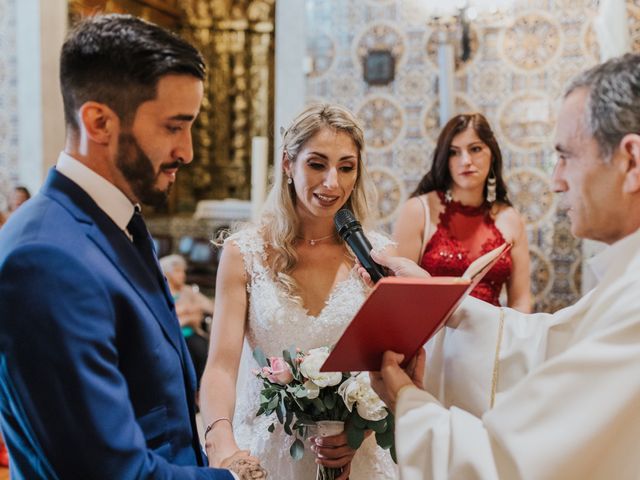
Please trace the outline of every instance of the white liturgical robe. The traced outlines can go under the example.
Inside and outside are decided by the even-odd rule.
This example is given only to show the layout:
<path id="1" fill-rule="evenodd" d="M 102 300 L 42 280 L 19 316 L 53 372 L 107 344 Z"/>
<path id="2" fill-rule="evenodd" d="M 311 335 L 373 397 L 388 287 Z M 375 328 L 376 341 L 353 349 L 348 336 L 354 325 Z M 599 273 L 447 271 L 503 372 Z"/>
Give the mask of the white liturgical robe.
<path id="1" fill-rule="evenodd" d="M 399 394 L 396 413 L 396 445 L 402 480 L 435 479 L 563 479 L 640 479 L 640 262 L 640 230 L 610 246 L 590 262 L 600 283 L 576 304 L 552 314 L 523 314 L 508 308 L 501 309 L 472 298 L 466 299 L 447 325 L 427 346 L 428 354 L 426 392 L 414 387 L 405 387 Z"/>

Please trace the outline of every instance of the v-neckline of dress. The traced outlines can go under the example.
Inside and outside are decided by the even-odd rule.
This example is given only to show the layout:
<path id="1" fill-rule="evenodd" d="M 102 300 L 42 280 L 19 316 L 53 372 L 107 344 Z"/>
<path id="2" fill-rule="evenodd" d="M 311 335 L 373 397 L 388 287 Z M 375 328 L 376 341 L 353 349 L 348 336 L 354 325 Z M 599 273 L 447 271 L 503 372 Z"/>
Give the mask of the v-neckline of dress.
<path id="1" fill-rule="evenodd" d="M 348 282 L 354 280 L 354 273 L 356 270 L 356 264 L 349 270 L 349 272 L 345 278 L 335 283 L 326 298 L 324 304 L 318 313 L 314 315 L 310 313 L 308 308 L 301 302 L 297 302 L 290 294 L 288 294 L 280 284 L 276 282 L 278 288 L 282 294 L 286 296 L 290 303 L 300 310 L 308 319 L 317 319 L 322 317 L 334 300 L 337 295 L 344 287 Z"/>

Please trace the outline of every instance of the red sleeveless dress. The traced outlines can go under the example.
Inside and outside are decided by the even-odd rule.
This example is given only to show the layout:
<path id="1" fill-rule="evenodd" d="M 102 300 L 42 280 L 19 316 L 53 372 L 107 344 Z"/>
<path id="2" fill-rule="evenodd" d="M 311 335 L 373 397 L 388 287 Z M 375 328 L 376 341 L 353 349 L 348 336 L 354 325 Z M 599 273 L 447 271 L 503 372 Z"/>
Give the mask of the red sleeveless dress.
<path id="1" fill-rule="evenodd" d="M 426 246 L 425 251 L 420 263 L 432 276 L 461 276 L 472 261 L 504 243 L 505 239 L 496 226 L 490 214 L 490 207 L 487 202 L 478 207 L 465 206 L 456 201 L 445 202 L 444 193 L 437 191 L 438 195 L 446 210 L 440 214 L 437 230 L 432 236 Z M 512 268 L 511 255 L 504 255 L 485 276 L 471 293 L 471 295 L 499 307 L 499 297 L 502 287 L 510 277 Z"/>

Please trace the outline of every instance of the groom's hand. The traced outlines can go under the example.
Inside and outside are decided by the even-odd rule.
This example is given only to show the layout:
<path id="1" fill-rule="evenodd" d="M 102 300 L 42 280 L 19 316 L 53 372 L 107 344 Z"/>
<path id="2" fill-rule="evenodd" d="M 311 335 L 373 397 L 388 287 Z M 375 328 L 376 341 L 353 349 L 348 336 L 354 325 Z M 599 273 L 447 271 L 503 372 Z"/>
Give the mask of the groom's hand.
<path id="1" fill-rule="evenodd" d="M 382 364 L 380 372 L 370 372 L 371 386 L 378 395 L 393 412 L 395 412 L 397 397 L 401 389 L 407 386 L 415 386 L 422 389 L 425 369 L 425 351 L 421 347 L 409 363 L 406 369 L 402 369 L 400 365 L 404 359 L 404 355 L 389 351 L 384 353 Z"/>

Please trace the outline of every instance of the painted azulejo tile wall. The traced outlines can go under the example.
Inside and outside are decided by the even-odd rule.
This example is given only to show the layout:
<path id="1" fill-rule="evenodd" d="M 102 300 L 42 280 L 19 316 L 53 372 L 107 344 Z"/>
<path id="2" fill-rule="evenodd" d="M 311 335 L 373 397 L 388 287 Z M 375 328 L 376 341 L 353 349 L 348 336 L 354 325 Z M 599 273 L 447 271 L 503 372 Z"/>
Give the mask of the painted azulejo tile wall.
<path id="1" fill-rule="evenodd" d="M 479 111 L 488 116 L 503 151 L 506 178 L 512 201 L 526 219 L 531 256 L 532 285 L 536 311 L 554 311 L 573 302 L 580 296 L 582 263 L 581 243 L 571 236 L 567 214 L 557 207 L 557 199 L 551 190 L 550 177 L 555 161 L 552 142 L 557 104 L 566 83 L 574 74 L 598 62 L 598 47 L 592 24 L 596 11 L 595 1 L 587 0 L 525 0 L 503 21 L 490 23 L 486 20 L 472 23 L 472 59 L 455 70 L 455 108 L 458 112 Z M 427 170 L 438 131 L 437 68 L 436 33 L 429 25 L 420 0 L 307 0 L 307 48 L 313 70 L 307 75 L 306 101 L 336 101 L 354 110 L 365 126 L 368 145 L 368 160 L 379 190 L 383 225 L 389 230 L 399 208 Z M 370 86 L 363 79 L 363 58 L 368 50 L 387 50 L 392 52 L 396 67 L 394 81 L 384 86 Z M 640 6 L 628 3 L 630 29 L 635 51 L 640 41 Z"/>
<path id="2" fill-rule="evenodd" d="M 17 44 L 16 17 L 16 0 L 0 0 L 0 210 L 4 210 L 11 187 L 17 181 L 18 163 L 18 99 L 16 42 Z"/>

